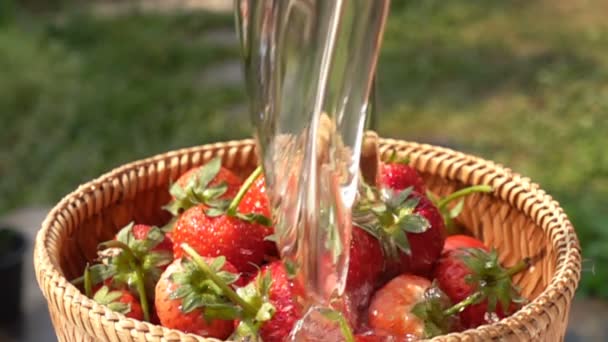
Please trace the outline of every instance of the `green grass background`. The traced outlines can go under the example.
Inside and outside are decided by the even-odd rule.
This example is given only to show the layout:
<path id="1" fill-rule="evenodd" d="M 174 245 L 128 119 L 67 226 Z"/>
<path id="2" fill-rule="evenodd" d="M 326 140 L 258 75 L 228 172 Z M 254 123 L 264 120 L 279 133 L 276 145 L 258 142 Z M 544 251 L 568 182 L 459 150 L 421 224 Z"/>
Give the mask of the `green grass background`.
<path id="1" fill-rule="evenodd" d="M 563 205 L 578 230 L 585 257 L 581 294 L 608 297 L 608 201 L 608 24 L 602 13 L 608 13 L 608 5 L 602 0 L 548 1 L 496 0 L 408 1 L 394 1 L 379 67 L 380 133 L 385 136 L 443 144 L 499 162 L 537 181 Z M 214 86 L 205 80 L 205 73 L 227 61 L 239 59 L 236 47 L 210 38 L 210 32 L 233 30 L 232 17 L 199 12 L 179 13 L 132 12 L 108 16 L 75 7 L 32 13 L 7 0 L 0 3 L 0 115 L 3 132 L 0 136 L 0 214 L 22 206 L 50 205 L 81 183 L 123 163 L 171 149 L 227 139 L 245 137 L 251 134 L 242 85 Z"/>

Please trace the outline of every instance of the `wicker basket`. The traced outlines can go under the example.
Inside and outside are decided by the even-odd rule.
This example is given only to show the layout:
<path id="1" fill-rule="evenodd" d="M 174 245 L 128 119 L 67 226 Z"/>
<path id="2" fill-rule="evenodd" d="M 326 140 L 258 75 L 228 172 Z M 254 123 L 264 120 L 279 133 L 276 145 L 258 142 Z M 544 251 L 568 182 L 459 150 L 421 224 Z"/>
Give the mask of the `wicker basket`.
<path id="1" fill-rule="evenodd" d="M 493 186 L 496 190 L 492 195 L 476 194 L 468 197 L 459 220 L 472 234 L 498 249 L 503 262 L 509 265 L 524 256 L 539 256 L 539 261 L 528 271 L 515 277 L 529 303 L 514 315 L 499 322 L 463 332 L 439 337 L 433 341 L 562 341 L 566 330 L 570 305 L 580 277 L 581 256 L 578 240 L 571 224 L 557 202 L 529 180 L 493 163 L 443 148 L 402 141 L 379 139 L 380 155 L 388 158 L 392 149 L 410 157 L 412 164 L 420 171 L 431 190 L 439 194 L 446 194 L 466 185 L 485 184 Z M 82 186 L 67 196 L 49 213 L 37 237 L 34 258 L 37 279 L 47 301 L 53 324 L 60 341 L 213 341 L 201 337 L 134 320 L 109 310 L 86 297 L 68 281 L 81 273 L 87 261 L 95 256 L 98 242 L 111 238 L 119 228 L 133 220 L 151 224 L 161 224 L 168 218 L 159 208 L 168 201 L 168 184 L 191 167 L 201 164 L 215 156 L 222 156 L 224 165 L 244 176 L 254 168 L 256 161 L 253 140 L 245 140 L 208 145 L 176 151 L 128 164 Z"/>

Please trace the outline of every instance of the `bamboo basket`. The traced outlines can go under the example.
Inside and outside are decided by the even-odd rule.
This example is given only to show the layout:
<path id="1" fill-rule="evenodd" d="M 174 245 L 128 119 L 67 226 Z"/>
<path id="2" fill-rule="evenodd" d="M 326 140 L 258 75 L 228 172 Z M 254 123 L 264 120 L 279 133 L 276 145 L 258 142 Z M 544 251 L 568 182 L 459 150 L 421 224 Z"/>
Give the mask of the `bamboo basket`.
<path id="1" fill-rule="evenodd" d="M 430 190 L 443 195 L 468 185 L 486 184 L 495 188 L 494 194 L 475 194 L 466 198 L 465 207 L 458 220 L 475 236 L 498 249 L 502 262 L 508 265 L 525 256 L 535 256 L 539 259 L 532 268 L 513 279 L 530 301 L 521 310 L 506 319 L 474 329 L 438 337 L 432 341 L 563 341 L 567 325 L 570 305 L 579 281 L 581 266 L 580 246 L 574 229 L 558 203 L 528 179 L 494 163 L 440 147 L 396 140 L 378 139 L 379 158 L 388 158 L 395 150 L 401 156 L 408 156 L 412 164 L 423 176 Z M 160 208 L 169 200 L 168 187 L 180 174 L 217 156 L 222 156 L 224 166 L 242 175 L 248 174 L 255 166 L 257 159 L 253 140 L 243 140 L 205 145 L 171 152 L 125 165 L 83 185 L 60 201 L 48 214 L 37 237 L 34 255 L 36 277 L 46 299 L 56 333 L 60 341 L 218 341 L 131 319 L 109 310 L 83 295 L 69 280 L 81 274 L 87 260 L 94 259 L 98 242 L 111 239 L 118 229 L 131 221 L 152 224 L 162 224 L 169 218 Z"/>

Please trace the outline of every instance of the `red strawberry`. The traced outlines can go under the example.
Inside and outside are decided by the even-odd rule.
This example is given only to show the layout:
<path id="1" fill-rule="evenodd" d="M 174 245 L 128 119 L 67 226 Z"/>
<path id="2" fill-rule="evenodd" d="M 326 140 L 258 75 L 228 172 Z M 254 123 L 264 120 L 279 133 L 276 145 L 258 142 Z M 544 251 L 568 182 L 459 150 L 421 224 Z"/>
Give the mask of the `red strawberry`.
<path id="1" fill-rule="evenodd" d="M 135 225 L 131 223 L 119 231 L 114 239 L 100 244 L 99 259 L 102 263 L 86 267 L 83 276 L 72 281 L 75 285 L 84 282 L 85 293 L 90 297 L 93 289 L 98 289 L 102 284 L 113 289 L 131 292 L 139 299 L 143 313 L 144 320 L 150 321 L 151 315 L 151 309 L 148 303 L 154 298 L 154 287 L 162 272 L 172 260 L 172 241 L 158 228 L 145 225 Z"/>
<path id="2" fill-rule="evenodd" d="M 423 195 L 426 191 L 426 187 L 423 180 L 415 169 L 407 164 L 394 162 L 390 163 L 381 163 L 380 182 L 380 187 L 387 187 L 396 190 L 403 190 L 412 186 L 415 191 Z"/>
<path id="3" fill-rule="evenodd" d="M 511 281 L 511 276 L 529 267 L 529 259 L 525 259 L 510 269 L 504 269 L 499 263 L 496 251 L 488 252 L 483 248 L 460 248 L 448 250 L 443 254 L 436 267 L 435 272 L 436 281 L 440 289 L 448 295 L 453 302 L 461 301 L 479 292 L 483 296 L 473 305 L 463 310 L 459 315 L 464 328 L 473 328 L 491 321 L 486 313 L 495 313 L 498 318 L 502 318 L 517 308 L 522 299 L 517 292 Z"/>
<path id="4" fill-rule="evenodd" d="M 442 253 L 443 254 L 452 250 L 463 248 L 479 248 L 488 251 L 490 250 L 485 246 L 483 242 L 473 237 L 465 235 L 453 235 L 447 237 L 445 241 Z"/>
<path id="5" fill-rule="evenodd" d="M 267 291 L 267 297 L 269 302 L 274 308 L 274 313 L 270 319 L 262 324 L 259 331 L 260 336 L 264 342 L 281 342 L 286 340 L 294 325 L 302 316 L 301 308 L 295 299 L 298 291 L 296 286 L 289 276 L 282 262 L 278 261 L 265 266 L 254 281 L 258 283 L 257 288 L 261 287 L 260 292 L 264 292 L 264 285 L 260 286 L 261 280 L 265 278 L 270 280 L 270 284 Z"/>
<path id="6" fill-rule="evenodd" d="M 388 334 L 379 333 L 377 332 L 371 331 L 369 332 L 363 333 L 355 335 L 355 342 L 410 342 L 418 339 L 411 335 L 409 335 L 399 337 Z"/>
<path id="7" fill-rule="evenodd" d="M 172 234 L 172 238 L 175 244 L 174 253 L 175 258 L 179 258 L 184 254 L 181 245 L 185 243 L 192 247 L 198 254 L 207 257 L 225 256 L 240 272 L 253 273 L 257 270 L 257 265 L 261 264 L 264 259 L 265 251 L 265 239 L 269 234 L 270 219 L 255 212 L 254 208 L 240 203 L 243 197 L 255 179 L 262 172 L 259 167 L 248 179 L 228 207 L 209 207 L 203 204 L 192 207 L 180 215 L 175 224 Z M 253 206 L 254 202 L 248 203 Z"/>
<path id="8" fill-rule="evenodd" d="M 232 339 L 245 340 L 255 340 L 259 337 L 266 342 L 285 341 L 296 321 L 301 318 L 301 308 L 295 297 L 303 295 L 303 293 L 290 278 L 284 266 L 281 261 L 276 261 L 263 267 L 256 276 L 247 286 L 239 288 L 235 291 L 227 285 L 227 282 L 217 277 L 212 278 L 214 284 L 223 290 L 221 294 L 230 300 L 238 310 L 234 310 L 240 317 Z M 181 247 L 200 269 L 208 269 L 202 257 L 191 247 L 185 244 Z"/>
<path id="9" fill-rule="evenodd" d="M 350 296 L 354 303 L 357 309 L 362 309 L 367 305 L 371 295 L 375 289 L 380 277 L 384 270 L 384 256 L 380 245 L 377 239 L 358 227 L 354 226 L 352 230 L 352 235 L 350 247 L 350 254 L 349 267 L 347 276 L 346 291 Z"/>
<path id="10" fill-rule="evenodd" d="M 209 215 L 208 210 L 203 204 L 189 209 L 181 215 L 176 222 L 172 236 L 175 243 L 174 254 L 175 258 L 182 257 L 183 251 L 179 244 L 186 243 L 191 246 L 202 256 L 213 257 L 223 255 L 241 272 L 255 272 L 256 266 L 262 263 L 265 254 L 264 239 L 267 235 L 267 231 L 258 225 L 233 217 L 222 214 L 215 216 Z"/>
<path id="11" fill-rule="evenodd" d="M 147 225 L 139 224 L 135 224 L 132 229 L 132 233 L 135 239 L 142 241 L 149 239 L 149 235 L 154 227 Z M 172 253 L 173 249 L 173 243 L 170 237 L 166 234 L 164 234 L 163 240 L 150 249 L 151 252 L 167 252 Z M 152 234 L 156 234 L 153 231 Z"/>
<path id="12" fill-rule="evenodd" d="M 419 338 L 428 338 L 450 332 L 458 322 L 452 317 L 454 313 L 470 303 L 466 302 L 450 307 L 450 300 L 437 289 L 433 287 L 430 281 L 424 278 L 409 274 L 402 274 L 389 282 L 374 294 L 368 310 L 368 323 L 372 331 L 372 335 L 382 336 L 389 335 L 403 339 L 412 337 Z M 391 339 L 384 339 L 385 342 Z"/>
<path id="13" fill-rule="evenodd" d="M 424 321 L 412 313 L 412 310 L 417 303 L 423 300 L 426 290 L 431 287 L 431 282 L 424 278 L 412 275 L 400 275 L 392 280 L 374 294 L 368 310 L 368 316 L 369 324 L 371 328 L 384 331 L 396 336 L 401 336 L 409 334 L 419 337 L 424 337 Z"/>
<path id="14" fill-rule="evenodd" d="M 434 262 L 439 258 L 445 238 L 445 229 L 444 222 L 437 208 L 424 196 L 412 191 L 411 187 L 401 191 L 396 191 L 389 188 L 378 190 L 370 187 L 366 187 L 353 215 L 353 219 L 356 225 L 361 227 L 377 238 L 381 244 L 389 261 L 387 266 L 390 275 L 407 272 L 427 276 L 431 273 Z"/>
<path id="15" fill-rule="evenodd" d="M 127 317 L 139 320 L 144 320 L 144 315 L 140 303 L 128 290 L 110 290 L 109 287 L 104 285 L 99 288 L 94 294 L 93 299 L 100 304 L 107 306 L 109 309 L 123 314 Z"/>
<path id="16" fill-rule="evenodd" d="M 216 186 L 225 183 L 228 187 L 224 195 L 225 198 L 232 198 L 237 193 L 242 181 L 242 180 L 231 171 L 223 167 L 220 167 L 212 181 L 209 182 L 208 186 Z M 201 166 L 195 167 L 187 171 L 178 178 L 176 182 L 178 185 L 185 189 L 189 186 L 189 182 L 194 181 L 196 185 L 200 185 L 199 181 L 202 173 L 206 172 L 205 167 L 210 164 L 206 164 Z M 212 163 L 216 160 L 221 160 L 220 158 L 216 158 L 208 163 Z"/>
<path id="17" fill-rule="evenodd" d="M 410 197 L 419 201 L 413 212 L 415 214 L 425 218 L 429 224 L 429 228 L 420 233 L 412 232 L 407 232 L 407 238 L 410 244 L 411 253 L 401 253 L 401 272 L 410 272 L 421 275 L 430 275 L 435 262 L 440 256 L 445 239 L 445 228 L 443 220 L 436 207 L 425 197 L 419 194 L 413 193 Z"/>
<path id="18" fill-rule="evenodd" d="M 238 211 L 245 214 L 257 214 L 271 219 L 270 202 L 266 190 L 264 175 L 260 175 L 255 180 L 251 186 L 244 195 L 238 207 Z M 266 249 L 266 255 L 271 256 L 278 256 L 278 253 L 276 245 L 273 241 L 265 241 Z M 271 236 L 274 232 L 274 228 L 271 226 L 263 226 L 266 231 L 266 236 Z"/>
<path id="19" fill-rule="evenodd" d="M 228 338 L 233 331 L 235 314 L 234 307 L 224 295 L 223 289 L 214 284 L 207 274 L 191 261 L 183 259 L 176 259 L 166 270 L 162 275 L 156 286 L 156 294 L 155 305 L 160 322 L 163 326 L 207 337 L 222 339 Z M 237 279 L 236 268 L 221 257 L 216 258 L 202 258 L 207 264 L 210 271 L 228 285 L 233 284 Z"/>
<path id="20" fill-rule="evenodd" d="M 221 157 L 216 157 L 200 167 L 196 167 L 184 173 L 170 189 L 172 201 L 164 208 L 175 216 L 192 207 L 200 204 L 211 205 L 216 205 L 232 198 L 236 195 L 240 188 L 241 181 L 237 176 L 227 169 L 221 166 Z"/>

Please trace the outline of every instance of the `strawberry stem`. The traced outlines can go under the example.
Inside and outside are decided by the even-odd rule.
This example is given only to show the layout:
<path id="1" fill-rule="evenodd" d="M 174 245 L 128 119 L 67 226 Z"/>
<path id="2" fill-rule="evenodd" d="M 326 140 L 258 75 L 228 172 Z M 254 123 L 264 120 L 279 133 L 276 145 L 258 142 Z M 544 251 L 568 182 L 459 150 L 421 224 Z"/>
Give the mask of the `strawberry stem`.
<path id="1" fill-rule="evenodd" d="M 75 286 L 77 286 L 81 284 L 83 284 L 84 280 L 84 276 L 80 276 L 70 281 L 71 284 Z"/>
<path id="2" fill-rule="evenodd" d="M 150 321 L 150 313 L 148 301 L 146 292 L 144 284 L 144 275 L 142 269 L 137 265 L 133 264 L 134 268 L 135 268 L 136 280 L 135 282 L 137 291 L 140 299 L 140 302 L 144 316 L 144 320 L 148 322 Z"/>
<path id="3" fill-rule="evenodd" d="M 130 247 L 126 244 L 122 242 L 116 240 L 113 240 L 101 243 L 100 243 L 98 247 L 99 249 L 116 248 L 120 248 L 125 254 L 131 268 L 135 273 L 135 286 L 139 296 L 140 302 L 144 316 L 144 321 L 150 321 L 150 314 L 146 291 L 145 288 L 145 282 L 144 273 L 141 267 L 141 264 L 139 260 L 132 251 Z"/>
<path id="4" fill-rule="evenodd" d="M 84 282 L 84 286 L 85 294 L 88 298 L 92 298 L 92 281 L 89 266 L 88 262 L 85 267 L 83 278 Z"/>
<path id="5" fill-rule="evenodd" d="M 243 309 L 245 316 L 250 317 L 256 317 L 258 310 L 256 308 L 244 300 L 229 286 L 211 270 L 209 266 L 199 254 L 187 244 L 183 243 L 180 247 L 185 251 L 204 274 L 208 278 L 220 288 L 226 297 Z"/>
<path id="6" fill-rule="evenodd" d="M 334 310 L 330 309 L 326 309 L 328 310 L 321 313 L 328 319 L 334 322 L 338 323 L 342 334 L 344 338 L 345 342 L 355 342 L 355 338 L 349 324 L 343 314 L 339 311 Z"/>
<path id="7" fill-rule="evenodd" d="M 531 266 L 531 258 L 527 257 L 518 262 L 517 264 L 507 269 L 503 277 L 508 278 L 506 277 L 510 278 L 512 276 L 525 270 Z"/>
<path id="8" fill-rule="evenodd" d="M 474 304 L 482 299 L 484 295 L 483 294 L 482 292 L 478 291 L 471 295 L 466 298 L 460 302 L 447 309 L 443 311 L 443 316 L 447 317 L 450 316 L 454 315 L 460 312 L 468 306 Z"/>
<path id="9" fill-rule="evenodd" d="M 239 190 L 237 194 L 231 202 L 227 210 L 226 214 L 229 216 L 236 216 L 238 207 L 242 199 L 251 186 L 255 181 L 262 173 L 262 167 L 258 166 L 249 176 L 245 181 Z"/>
<path id="10" fill-rule="evenodd" d="M 437 202 L 437 206 L 439 210 L 444 210 L 450 202 L 454 200 L 468 195 L 474 193 L 488 193 L 493 191 L 493 187 L 486 185 L 477 185 L 473 186 L 458 190 L 458 191 L 454 192 L 447 196 L 442 198 Z"/>
<path id="11" fill-rule="evenodd" d="M 129 260 L 137 260 L 137 258 L 128 245 L 122 242 L 116 240 L 113 240 L 109 241 L 103 242 L 98 245 L 98 249 L 103 250 L 101 249 L 117 248 L 121 249 L 126 255 Z"/>

